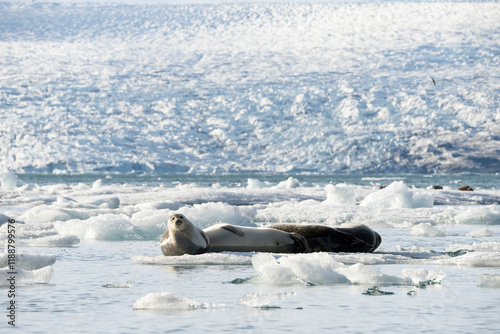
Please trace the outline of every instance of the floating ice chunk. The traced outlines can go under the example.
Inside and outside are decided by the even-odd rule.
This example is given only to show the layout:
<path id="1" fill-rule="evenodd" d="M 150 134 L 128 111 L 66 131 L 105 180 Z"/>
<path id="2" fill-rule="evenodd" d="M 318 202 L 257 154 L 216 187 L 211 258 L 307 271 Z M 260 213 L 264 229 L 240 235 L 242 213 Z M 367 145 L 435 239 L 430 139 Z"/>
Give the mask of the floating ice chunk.
<path id="1" fill-rule="evenodd" d="M 440 229 L 433 227 L 432 227 L 430 223 L 422 223 L 413 227 L 410 233 L 410 235 L 414 236 L 429 237 L 442 237 L 446 236 L 446 232 Z"/>
<path id="2" fill-rule="evenodd" d="M 418 193 L 414 194 L 402 181 L 395 181 L 383 189 L 367 195 L 360 204 L 362 206 L 376 208 L 408 208 L 433 207 L 434 197 L 423 193 Z"/>
<path id="3" fill-rule="evenodd" d="M 93 188 L 94 190 L 100 188 L 102 185 L 102 181 L 103 180 L 99 179 L 95 181 L 92 186 L 92 190 Z"/>
<path id="4" fill-rule="evenodd" d="M 130 219 L 132 224 L 138 228 L 146 234 L 154 236 L 159 236 L 167 230 L 168 226 L 168 219 L 172 212 L 169 210 L 143 210 L 133 214 Z"/>
<path id="5" fill-rule="evenodd" d="M 172 210 L 174 211 L 179 209 L 184 206 L 181 202 L 173 201 L 154 201 L 156 202 L 151 202 L 139 203 L 133 207 L 139 210 Z"/>
<path id="6" fill-rule="evenodd" d="M 291 268 L 278 264 L 274 256 L 270 254 L 266 254 L 263 253 L 252 256 L 252 264 L 258 275 L 251 280 L 253 280 L 258 282 L 280 284 L 290 284 L 299 283 L 298 279 Z"/>
<path id="7" fill-rule="evenodd" d="M 273 188 L 278 189 L 291 189 L 300 187 L 300 182 L 296 179 L 292 177 L 290 177 L 286 180 L 281 182 Z"/>
<path id="8" fill-rule="evenodd" d="M 383 295 L 392 295 L 395 293 L 393 292 L 386 291 L 382 291 L 376 286 L 371 287 L 373 288 L 369 288 L 362 293 L 364 295 L 378 296 Z"/>
<path id="9" fill-rule="evenodd" d="M 238 303 L 254 308 L 279 308 L 271 304 L 279 300 L 286 299 L 297 294 L 293 292 L 279 292 L 277 293 L 258 293 L 248 294 L 239 299 Z"/>
<path id="10" fill-rule="evenodd" d="M 17 239 L 33 239 L 45 237 L 55 235 L 59 233 L 54 229 L 52 224 L 25 224 L 21 225 L 17 225 L 16 234 Z M 1 229 L 0 232 L 0 240 L 7 239 L 7 235 L 6 230 Z"/>
<path id="11" fill-rule="evenodd" d="M 470 245 L 464 244 L 452 244 L 447 246 L 446 249 L 447 252 L 455 252 L 461 250 L 468 250 L 478 252 L 500 252 L 500 243 L 498 242 L 484 242 L 482 243 L 474 243 Z"/>
<path id="12" fill-rule="evenodd" d="M 123 283 L 113 284 L 105 284 L 101 287 L 108 288 L 129 288 L 133 285 L 131 283 L 127 282 L 121 282 Z"/>
<path id="13" fill-rule="evenodd" d="M 247 182 L 247 186 L 246 189 L 249 190 L 259 189 L 264 188 L 268 186 L 265 182 L 260 181 L 256 179 L 249 178 Z"/>
<path id="14" fill-rule="evenodd" d="M 500 288 L 500 275 L 482 274 L 479 278 L 478 286 L 480 287 L 491 288 Z"/>
<path id="15" fill-rule="evenodd" d="M 353 188 L 347 185 L 343 184 L 336 185 L 336 186 L 330 184 L 325 187 L 325 189 L 327 196 L 326 200 L 322 203 L 336 205 L 356 205 L 356 196 Z"/>
<path id="16" fill-rule="evenodd" d="M 116 209 L 120 206 L 120 201 L 118 197 L 111 197 L 109 198 L 103 198 L 95 200 L 85 203 L 87 205 L 93 206 L 101 208 Z"/>
<path id="17" fill-rule="evenodd" d="M 439 284 L 446 275 L 442 270 L 434 271 L 429 271 L 423 268 L 418 269 L 404 269 L 402 272 L 404 277 L 408 277 L 414 285 L 429 284 Z"/>
<path id="18" fill-rule="evenodd" d="M 467 237 L 479 238 L 480 237 L 492 237 L 494 234 L 494 232 L 488 229 L 482 229 L 474 231 L 473 231 L 466 234 Z"/>
<path id="19" fill-rule="evenodd" d="M 480 206 L 469 209 L 455 216 L 455 220 L 457 224 L 487 225 L 500 225 L 500 211 L 498 205 L 491 205 L 489 206 Z"/>
<path id="20" fill-rule="evenodd" d="M 204 308 L 212 308 L 225 306 L 223 304 L 201 303 L 182 297 L 177 297 L 169 293 L 149 293 L 149 294 L 139 299 L 134 303 L 133 308 L 135 310 L 143 310 L 147 309 L 152 310 L 192 310 Z"/>
<path id="21" fill-rule="evenodd" d="M 278 261 L 280 265 L 290 268 L 296 277 L 303 281 L 315 284 L 330 284 L 349 283 L 346 277 L 338 272 L 337 270 L 344 265 L 336 261 L 326 253 L 315 253 L 308 255 L 286 256 L 279 259 Z"/>
<path id="22" fill-rule="evenodd" d="M 140 239 L 140 233 L 131 222 L 128 216 L 121 214 L 103 214 L 84 220 L 75 219 L 62 222 L 54 222 L 53 224 L 58 233 L 76 235 L 81 240 L 108 240 L 112 241 L 121 240 L 131 240 Z"/>
<path id="23" fill-rule="evenodd" d="M 43 223 L 48 223 L 56 221 L 65 221 L 73 219 L 85 219 L 90 218 L 88 214 L 84 212 L 56 206 L 46 205 L 39 205 L 25 212 L 22 217 L 26 223 L 38 224 Z"/>
<path id="24" fill-rule="evenodd" d="M 426 247 L 412 245 L 410 248 L 411 249 L 405 249 L 400 246 L 401 245 L 396 245 L 395 249 L 397 253 L 398 252 L 402 252 L 419 253 L 430 253 L 431 251 L 425 248 Z"/>
<path id="25" fill-rule="evenodd" d="M 54 235 L 58 234 L 54 228 L 52 224 L 19 224 L 18 225 L 16 221 L 16 239 L 28 239 L 37 238 Z M 7 227 L 9 225 L 5 224 L 0 227 L 0 240 L 4 240 L 7 239 L 8 232 Z"/>
<path id="26" fill-rule="evenodd" d="M 361 206 L 370 207 L 395 208 L 411 208 L 412 204 L 413 194 L 408 188 L 402 181 L 395 181 L 388 186 L 384 188 L 373 193 L 369 194 L 364 198 L 360 204 Z"/>
<path id="27" fill-rule="evenodd" d="M 459 256 L 442 258 L 434 260 L 431 264 L 438 265 L 451 265 L 467 267 L 500 267 L 500 256 L 495 252 L 471 252 Z"/>
<path id="28" fill-rule="evenodd" d="M 252 278 L 250 281 L 256 283 L 289 284 L 399 284 L 410 284 L 411 280 L 404 278 L 384 274 L 379 272 L 375 269 L 359 263 L 351 266 L 344 265 L 334 260 L 329 254 L 323 253 L 316 253 L 312 254 L 300 254 L 283 256 L 277 260 L 270 254 L 258 254 L 253 256 L 252 263 L 258 275 Z"/>
<path id="29" fill-rule="evenodd" d="M 10 285 L 10 280 L 11 276 L 15 276 L 15 284 L 33 284 L 48 283 L 52 279 L 54 272 L 52 266 L 48 266 L 43 268 L 35 270 L 29 270 L 17 269 L 11 270 L 8 268 L 4 268 L 0 269 L 0 285 Z M 15 275 L 10 273 L 15 271 Z"/>
<path id="30" fill-rule="evenodd" d="M 186 266 L 195 265 L 248 265 L 252 264 L 252 259 L 250 255 L 241 255 L 221 253 L 206 253 L 208 254 L 190 255 L 186 254 L 181 256 L 137 256 L 131 257 L 134 261 L 141 264 L 156 265 L 188 265 Z"/>
<path id="31" fill-rule="evenodd" d="M 15 268 L 26 270 L 36 270 L 48 266 L 53 265 L 56 261 L 56 255 L 34 254 L 23 254 L 17 253 L 15 256 Z M 8 253 L 4 253 L 0 255 L 0 268 L 7 267 L 8 265 Z"/>
<path id="32" fill-rule="evenodd" d="M 46 208 L 53 208 L 60 209 L 61 207 L 66 208 L 78 208 L 93 209 L 91 208 L 100 209 L 116 209 L 120 206 L 120 201 L 118 197 L 114 196 L 113 197 L 93 198 L 89 200 L 78 202 L 71 198 L 59 196 L 53 204 L 55 206 L 46 206 Z M 44 208 L 41 205 L 38 209 L 39 210 Z M 78 218 L 77 216 L 73 218 Z"/>
<path id="33" fill-rule="evenodd" d="M 16 246 L 29 247 L 70 247 L 77 244 L 81 241 L 77 236 L 73 235 L 58 234 L 54 235 L 37 238 L 29 239 L 18 239 L 16 242 Z"/>
<path id="34" fill-rule="evenodd" d="M 428 208 L 433 207 L 434 203 L 434 196 L 432 195 L 421 192 L 414 192 L 413 194 L 413 198 L 412 207 L 415 208 Z"/>
<path id="35" fill-rule="evenodd" d="M 241 213 L 241 212 L 237 207 L 221 202 L 216 203 L 210 202 L 211 203 L 196 204 L 191 207 L 184 207 L 178 210 L 178 212 L 184 214 L 192 222 L 197 226 L 202 229 L 210 226 L 216 223 L 223 222 L 243 226 L 257 226 L 252 223 L 248 217 Z"/>
<path id="36" fill-rule="evenodd" d="M 0 177 L 1 186 L 3 190 L 8 190 L 6 191 L 14 190 L 16 187 L 18 179 L 17 175 L 13 172 L 9 171 L 1 174 Z"/>
<path id="37" fill-rule="evenodd" d="M 338 269 L 339 273 L 344 274 L 351 283 L 351 284 L 374 285 L 408 285 L 411 281 L 407 278 L 397 277 L 399 276 L 388 275 L 380 272 L 374 268 L 360 263 L 350 266 L 342 267 Z"/>

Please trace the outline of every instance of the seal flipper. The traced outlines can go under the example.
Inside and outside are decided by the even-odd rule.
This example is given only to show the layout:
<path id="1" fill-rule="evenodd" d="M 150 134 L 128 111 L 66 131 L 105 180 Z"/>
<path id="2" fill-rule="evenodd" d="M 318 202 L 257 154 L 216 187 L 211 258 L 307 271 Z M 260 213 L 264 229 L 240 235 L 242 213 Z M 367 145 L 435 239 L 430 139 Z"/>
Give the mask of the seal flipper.
<path id="1" fill-rule="evenodd" d="M 231 225 L 224 225 L 220 227 L 239 236 L 242 237 L 245 235 L 244 231 L 235 226 Z"/>
<path id="2" fill-rule="evenodd" d="M 207 246 L 207 249 L 211 248 L 210 247 L 210 243 L 208 235 L 202 230 L 200 231 L 202 236 L 206 242 Z"/>
<path id="3" fill-rule="evenodd" d="M 203 254 L 207 252 L 209 252 L 212 247 L 209 241 L 209 238 L 207 234 L 202 230 L 200 230 L 201 235 L 205 241 L 206 243 L 206 247 L 201 247 L 194 249 L 192 246 L 188 254 L 195 255 Z M 199 246 L 197 245 L 193 243 L 193 246 Z"/>
<path id="4" fill-rule="evenodd" d="M 194 255 L 197 255 L 206 253 L 210 251 L 211 247 L 209 244 L 207 247 L 203 248 L 199 248 L 199 249 L 194 251 L 188 254 Z"/>
<path id="5" fill-rule="evenodd" d="M 162 235 L 160 239 L 160 244 L 162 245 L 164 244 L 164 240 L 165 242 L 169 237 L 169 230 L 167 229 Z"/>

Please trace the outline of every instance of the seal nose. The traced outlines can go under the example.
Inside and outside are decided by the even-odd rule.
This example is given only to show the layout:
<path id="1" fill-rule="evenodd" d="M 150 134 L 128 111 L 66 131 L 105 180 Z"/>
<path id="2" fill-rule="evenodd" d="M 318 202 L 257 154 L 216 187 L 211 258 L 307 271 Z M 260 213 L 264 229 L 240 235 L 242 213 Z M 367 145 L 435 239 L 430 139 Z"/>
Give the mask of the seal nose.
<path id="1" fill-rule="evenodd" d="M 181 226 L 182 224 L 182 220 L 178 219 L 177 219 L 175 223 L 176 226 Z"/>

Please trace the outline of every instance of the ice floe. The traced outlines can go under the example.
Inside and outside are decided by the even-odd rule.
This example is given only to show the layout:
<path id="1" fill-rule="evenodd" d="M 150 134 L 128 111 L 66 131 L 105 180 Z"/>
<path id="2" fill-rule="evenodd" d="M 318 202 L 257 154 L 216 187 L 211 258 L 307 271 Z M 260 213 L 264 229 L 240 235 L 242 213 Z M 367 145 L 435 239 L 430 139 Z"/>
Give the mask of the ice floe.
<path id="1" fill-rule="evenodd" d="M 56 255 L 40 254 L 16 253 L 15 256 L 15 268 L 26 270 L 35 270 L 40 269 L 44 267 L 53 265 L 56 261 Z M 8 267 L 8 253 L 4 252 L 5 253 L 0 254 L 0 268 Z"/>
<path id="2" fill-rule="evenodd" d="M 139 264 L 156 265 L 177 265 L 175 266 L 184 265 L 188 266 L 191 265 L 250 265 L 252 262 L 251 254 L 242 255 L 221 253 L 205 253 L 207 254 L 191 255 L 186 254 L 181 256 L 135 256 L 131 258 Z"/>
<path id="3" fill-rule="evenodd" d="M 40 269 L 33 270 L 15 269 L 4 268 L 0 268 L 0 286 L 5 285 L 9 285 L 9 280 L 13 275 L 15 278 L 15 284 L 41 284 L 48 283 L 52 278 L 54 274 L 54 270 L 51 266 L 47 266 Z"/>
<path id="4" fill-rule="evenodd" d="M 368 195 L 361 201 L 360 205 L 362 206 L 376 208 L 376 207 L 387 208 L 409 208 L 432 207 L 434 202 L 434 198 L 432 195 L 424 193 L 411 191 L 402 181 L 395 181 L 386 187 Z"/>
<path id="5" fill-rule="evenodd" d="M 184 297 L 178 297 L 173 295 L 169 293 L 150 293 L 145 296 L 140 298 L 134 303 L 133 308 L 135 310 L 191 310 L 209 308 L 216 308 L 223 307 L 223 304 L 206 303 L 202 303 L 194 301 Z"/>
<path id="6" fill-rule="evenodd" d="M 479 277 L 478 287 L 490 288 L 500 288 L 500 275 L 484 274 Z"/>
<path id="7" fill-rule="evenodd" d="M 248 294 L 239 299 L 237 303 L 242 304 L 252 308 L 279 308 L 279 306 L 275 305 L 277 301 L 295 296 L 297 294 L 294 292 L 274 292 L 270 293 L 256 293 Z"/>
<path id="8" fill-rule="evenodd" d="M 427 237 L 443 237 L 447 235 L 446 232 L 441 229 L 434 227 L 429 223 L 422 223 L 413 227 L 410 233 L 410 235 L 414 236 Z"/>
<path id="9" fill-rule="evenodd" d="M 434 279 L 439 280 L 445 275 L 441 272 L 429 272 L 424 270 L 403 272 L 402 277 L 382 273 L 373 267 L 358 263 L 351 265 L 346 265 L 336 261 L 330 255 L 323 253 L 318 253 L 307 255 L 291 255 L 283 256 L 277 259 L 273 255 L 267 254 L 257 254 L 252 257 L 252 265 L 258 274 L 250 279 L 249 282 L 263 284 L 343 284 L 384 285 L 411 285 L 414 281 L 419 280 Z"/>

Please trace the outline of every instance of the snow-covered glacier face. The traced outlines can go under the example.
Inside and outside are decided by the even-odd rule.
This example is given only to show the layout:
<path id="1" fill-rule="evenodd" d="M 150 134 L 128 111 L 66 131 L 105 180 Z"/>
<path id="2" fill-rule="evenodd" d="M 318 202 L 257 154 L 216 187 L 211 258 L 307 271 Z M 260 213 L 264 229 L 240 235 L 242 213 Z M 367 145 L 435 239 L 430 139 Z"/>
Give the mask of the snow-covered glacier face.
<path id="1" fill-rule="evenodd" d="M 497 172 L 500 164 L 500 48 L 500 5 L 496 3 L 414 3 L 403 2 L 351 3 L 222 3 L 214 0 L 204 4 L 173 5 L 166 3 L 50 3 L 0 2 L 0 134 L 1 168 L 22 172 L 44 171 L 55 172 L 124 171 L 189 172 L 245 171 L 380 172 L 451 172 L 462 171 Z"/>

